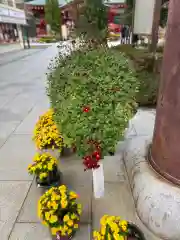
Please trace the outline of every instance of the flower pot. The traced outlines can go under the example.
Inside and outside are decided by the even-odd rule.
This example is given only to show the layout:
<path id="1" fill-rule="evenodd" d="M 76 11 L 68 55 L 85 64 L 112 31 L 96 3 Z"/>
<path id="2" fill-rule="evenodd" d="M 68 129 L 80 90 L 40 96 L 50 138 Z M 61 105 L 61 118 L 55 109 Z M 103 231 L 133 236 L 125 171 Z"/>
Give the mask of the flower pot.
<path id="1" fill-rule="evenodd" d="M 68 240 L 73 239 L 74 235 L 75 237 L 76 231 L 74 231 L 71 236 L 63 236 L 55 235 L 57 236 L 52 236 L 52 240 Z"/>
<path id="2" fill-rule="evenodd" d="M 36 178 L 36 183 L 38 188 L 41 188 L 42 192 L 44 192 L 50 188 L 53 187 L 60 186 L 62 183 L 62 173 L 57 170 L 59 169 L 55 168 L 52 172 L 49 172 L 49 175 L 45 181 L 41 181 L 37 175 Z"/>
<path id="3" fill-rule="evenodd" d="M 114 156 L 115 154 L 115 152 L 108 152 L 110 156 Z"/>
<path id="4" fill-rule="evenodd" d="M 64 236 L 52 236 L 52 240 L 69 240 L 73 238 L 73 236 L 68 236 L 70 237 Z"/>
<path id="5" fill-rule="evenodd" d="M 124 239 L 127 240 L 146 240 L 143 233 L 142 232 L 136 225 L 132 223 L 128 223 L 129 235 Z"/>

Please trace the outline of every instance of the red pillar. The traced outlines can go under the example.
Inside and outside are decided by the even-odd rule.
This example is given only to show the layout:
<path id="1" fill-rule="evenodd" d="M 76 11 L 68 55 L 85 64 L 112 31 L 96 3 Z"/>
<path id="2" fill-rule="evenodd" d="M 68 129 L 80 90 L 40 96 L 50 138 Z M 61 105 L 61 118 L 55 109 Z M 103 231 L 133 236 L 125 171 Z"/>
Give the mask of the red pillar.
<path id="1" fill-rule="evenodd" d="M 167 31 L 163 62 L 162 66 L 161 79 L 158 102 L 156 119 L 154 133 L 153 141 L 151 151 L 150 162 L 154 169 L 162 175 L 167 179 L 176 184 L 180 185 L 180 0 L 170 0 L 169 6 L 169 10 Z"/>

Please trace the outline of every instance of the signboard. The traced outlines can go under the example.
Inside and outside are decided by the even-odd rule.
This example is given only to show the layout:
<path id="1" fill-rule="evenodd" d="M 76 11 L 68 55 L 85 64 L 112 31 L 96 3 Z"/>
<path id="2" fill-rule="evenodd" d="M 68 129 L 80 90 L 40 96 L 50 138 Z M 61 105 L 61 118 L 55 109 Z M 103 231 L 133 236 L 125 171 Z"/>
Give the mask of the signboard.
<path id="1" fill-rule="evenodd" d="M 25 18 L 25 14 L 26 13 L 17 11 L 11 10 L 9 10 L 9 16 L 13 17 L 18 18 L 24 19 Z"/>
<path id="2" fill-rule="evenodd" d="M 16 8 L 14 9 L 7 6 L 8 7 L 1 7 L 0 5 L 0 21 L 6 23 L 13 23 L 23 25 L 27 24 L 26 23 L 26 19 L 25 12 L 21 10 L 16 9 Z"/>
<path id="3" fill-rule="evenodd" d="M 9 13 L 8 9 L 1 7 L 0 8 L 0 16 L 8 16 Z"/>
<path id="4" fill-rule="evenodd" d="M 150 35 L 152 30 L 153 16 L 154 10 L 155 0 L 147 0 L 149 1 L 141 0 L 136 0 L 135 3 L 135 9 L 134 26 L 134 32 L 135 34 L 139 34 Z"/>

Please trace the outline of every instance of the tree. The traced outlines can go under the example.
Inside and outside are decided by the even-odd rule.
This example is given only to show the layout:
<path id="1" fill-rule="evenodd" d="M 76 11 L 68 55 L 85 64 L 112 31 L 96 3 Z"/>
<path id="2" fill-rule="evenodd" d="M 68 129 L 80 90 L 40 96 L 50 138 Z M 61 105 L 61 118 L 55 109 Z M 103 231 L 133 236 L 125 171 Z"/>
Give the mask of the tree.
<path id="1" fill-rule="evenodd" d="M 88 40 L 92 40 L 99 43 L 105 42 L 107 38 L 108 28 L 108 7 L 104 5 L 103 1 L 101 0 L 86 0 L 76 24 L 77 30 L 78 35 L 79 35 L 83 34 Z"/>
<path id="2" fill-rule="evenodd" d="M 61 16 L 58 0 L 46 0 L 45 11 L 45 17 L 46 21 L 50 26 L 52 31 L 56 33 L 57 35 L 57 33 L 61 33 Z"/>
<path id="3" fill-rule="evenodd" d="M 133 25 L 134 10 L 135 1 L 133 0 L 126 0 L 127 7 L 126 11 L 127 17 L 126 18 L 127 24 L 132 25 Z"/>

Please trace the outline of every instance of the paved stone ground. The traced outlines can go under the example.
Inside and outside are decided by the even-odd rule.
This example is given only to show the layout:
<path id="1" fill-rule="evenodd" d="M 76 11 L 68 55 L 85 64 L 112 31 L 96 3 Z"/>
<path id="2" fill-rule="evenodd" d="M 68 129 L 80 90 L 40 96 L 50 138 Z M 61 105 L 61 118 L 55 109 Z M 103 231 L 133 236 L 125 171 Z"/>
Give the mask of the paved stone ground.
<path id="1" fill-rule="evenodd" d="M 32 177 L 28 175 L 27 168 L 35 152 L 35 147 L 31 140 L 33 129 L 39 115 L 43 113 L 49 107 L 48 100 L 45 94 L 45 73 L 49 61 L 56 53 L 56 47 L 52 46 L 35 54 L 21 58 L 0 67 L 0 240 L 51 240 L 48 229 L 40 224 L 37 214 L 37 202 L 41 193 L 36 187 Z M 92 179 L 91 172 L 84 172 L 81 160 L 73 156 L 61 160 L 60 165 L 64 177 L 63 181 L 80 195 L 80 201 L 83 205 L 84 210 L 81 220 L 81 227 L 74 240 L 91 240 L 92 229 L 97 228 L 102 215 L 109 214 L 119 215 L 126 219 L 137 223 L 145 232 L 147 240 L 156 240 L 152 236 L 138 220 L 135 211 L 132 197 L 122 159 L 121 153 L 122 143 L 117 148 L 117 154 L 113 157 L 106 157 L 104 161 L 105 185 L 105 195 L 103 199 L 94 200 L 92 192 Z M 127 134 L 136 134 L 136 131 L 132 127 Z"/>
<path id="2" fill-rule="evenodd" d="M 10 44 L 1 44 L 0 47 L 0 54 L 3 53 L 5 53 L 15 51 L 22 49 L 21 45 L 19 44 L 21 43 L 12 43 Z"/>
<path id="3" fill-rule="evenodd" d="M 15 61 L 21 60 L 27 57 L 36 53 L 38 53 L 43 50 L 41 49 L 23 49 L 19 50 L 11 52 L 4 53 L 0 53 L 0 66 L 5 66 L 3 65 L 9 64 Z"/>

